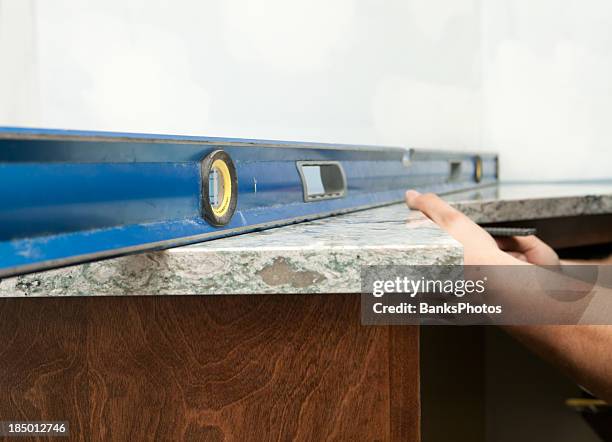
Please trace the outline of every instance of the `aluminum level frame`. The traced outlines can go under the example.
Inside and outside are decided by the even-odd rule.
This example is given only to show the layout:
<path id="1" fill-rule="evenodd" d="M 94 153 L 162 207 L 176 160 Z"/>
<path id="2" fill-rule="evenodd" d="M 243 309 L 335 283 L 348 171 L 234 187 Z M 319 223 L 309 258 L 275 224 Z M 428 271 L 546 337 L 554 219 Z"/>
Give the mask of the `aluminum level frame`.
<path id="1" fill-rule="evenodd" d="M 495 154 L 449 152 L 390 147 L 180 136 L 0 127 L 0 278 L 126 254 L 168 248 L 400 202 L 407 188 L 439 193 L 455 192 L 497 183 L 498 158 Z M 237 207 L 229 224 L 219 227 L 208 224 L 201 213 L 206 200 L 201 191 L 201 160 L 216 149 L 227 152 L 235 164 L 238 186 Z M 307 199 L 299 164 L 340 164 L 346 186 L 340 197 Z"/>

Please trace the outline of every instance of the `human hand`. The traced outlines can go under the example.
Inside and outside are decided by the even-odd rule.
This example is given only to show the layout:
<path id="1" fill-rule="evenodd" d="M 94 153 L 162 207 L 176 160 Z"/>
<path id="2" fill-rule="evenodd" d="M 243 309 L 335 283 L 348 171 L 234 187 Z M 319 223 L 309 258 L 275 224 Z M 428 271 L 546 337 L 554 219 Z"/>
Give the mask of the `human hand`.
<path id="1" fill-rule="evenodd" d="M 593 325 L 572 327 L 563 327 L 548 325 L 505 325 L 508 331 L 541 355 L 551 360 L 567 371 L 576 381 L 609 402 L 612 402 L 612 383 L 610 373 L 612 362 L 612 352 L 601 350 L 612 346 L 612 326 Z M 559 258 L 549 246 L 534 236 L 502 238 L 495 239 L 467 217 L 433 194 L 422 195 L 415 191 L 406 191 L 406 201 L 409 207 L 419 210 L 464 245 L 464 265 L 505 265 L 520 264 L 525 261 L 538 265 L 559 265 Z M 591 312 L 596 312 L 597 319 L 590 318 L 593 324 L 609 323 L 605 315 L 612 310 L 610 306 L 611 293 L 604 289 L 595 290 L 586 283 L 589 295 L 581 297 L 574 303 L 560 302 L 549 296 L 543 288 L 543 279 L 524 281 L 518 286 L 507 279 L 502 277 L 488 283 L 498 284 L 493 291 L 487 291 L 487 296 L 503 302 L 505 306 L 516 312 L 522 317 L 529 311 L 542 312 L 560 324 L 578 324 L 596 293 L 599 307 L 595 310 L 590 306 Z M 554 272 L 546 272 L 550 282 L 556 280 L 553 286 L 569 288 L 578 283 L 578 290 L 584 290 L 585 281 L 578 281 Z"/>
<path id="2" fill-rule="evenodd" d="M 492 265 L 517 264 L 516 259 L 538 265 L 559 265 L 558 255 L 551 248 L 535 236 L 500 238 L 494 238 L 470 219 L 434 194 L 422 194 L 413 190 L 408 190 L 405 196 L 407 204 L 410 208 L 419 210 L 464 245 L 464 265 L 480 265 L 485 264 Z"/>
<path id="3" fill-rule="evenodd" d="M 542 266 L 560 266 L 560 261 L 558 255 L 549 245 L 533 235 L 523 236 L 495 238 L 497 244 L 500 249 L 520 260 Z"/>

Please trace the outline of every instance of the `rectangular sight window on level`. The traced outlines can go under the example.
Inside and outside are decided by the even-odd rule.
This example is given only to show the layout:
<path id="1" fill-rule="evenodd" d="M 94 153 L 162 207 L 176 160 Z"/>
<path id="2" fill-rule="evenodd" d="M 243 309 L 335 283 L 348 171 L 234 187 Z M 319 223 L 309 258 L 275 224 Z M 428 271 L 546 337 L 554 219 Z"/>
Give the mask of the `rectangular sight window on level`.
<path id="1" fill-rule="evenodd" d="M 340 198 L 345 196 L 347 187 L 345 174 L 340 163 L 331 161 L 323 161 L 319 162 L 313 161 L 298 161 L 297 166 L 302 182 L 304 198 L 304 202 L 309 202 L 324 199 Z"/>

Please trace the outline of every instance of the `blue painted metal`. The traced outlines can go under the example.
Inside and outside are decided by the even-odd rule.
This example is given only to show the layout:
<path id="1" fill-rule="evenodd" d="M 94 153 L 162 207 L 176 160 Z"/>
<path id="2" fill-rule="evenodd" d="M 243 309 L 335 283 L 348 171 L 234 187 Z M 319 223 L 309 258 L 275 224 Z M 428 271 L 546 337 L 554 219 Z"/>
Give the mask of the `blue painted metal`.
<path id="1" fill-rule="evenodd" d="M 14 128 L 0 128 L 0 276 L 12 275 L 128 253 L 171 247 L 400 201 L 406 187 L 442 193 L 495 183 L 497 160 L 496 155 L 482 155 L 483 179 L 479 184 L 474 179 L 475 155 L 444 152 L 413 151 L 408 168 L 403 162 L 409 150 L 400 148 L 254 140 Z M 200 162 L 208 153 L 221 148 L 231 156 L 236 166 L 239 186 L 238 206 L 230 224 L 220 228 L 209 225 L 201 216 Z M 337 161 L 341 163 L 347 178 L 347 193 L 345 198 L 304 202 L 302 184 L 295 162 L 304 160 Z M 449 160 L 461 164 L 461 173 L 449 182 Z"/>

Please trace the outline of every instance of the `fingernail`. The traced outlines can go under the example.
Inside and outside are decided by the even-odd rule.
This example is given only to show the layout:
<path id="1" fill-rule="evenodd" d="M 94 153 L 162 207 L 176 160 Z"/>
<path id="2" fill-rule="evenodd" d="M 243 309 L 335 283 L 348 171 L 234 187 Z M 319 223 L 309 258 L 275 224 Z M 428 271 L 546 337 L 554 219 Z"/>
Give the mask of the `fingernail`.
<path id="1" fill-rule="evenodd" d="M 415 190 L 411 189 L 405 192 L 405 197 L 406 203 L 410 209 L 411 207 L 412 209 L 412 201 L 421 194 Z"/>
<path id="2" fill-rule="evenodd" d="M 417 191 L 412 189 L 408 190 L 407 190 L 405 194 L 406 198 L 409 199 L 419 196 L 421 194 Z"/>

